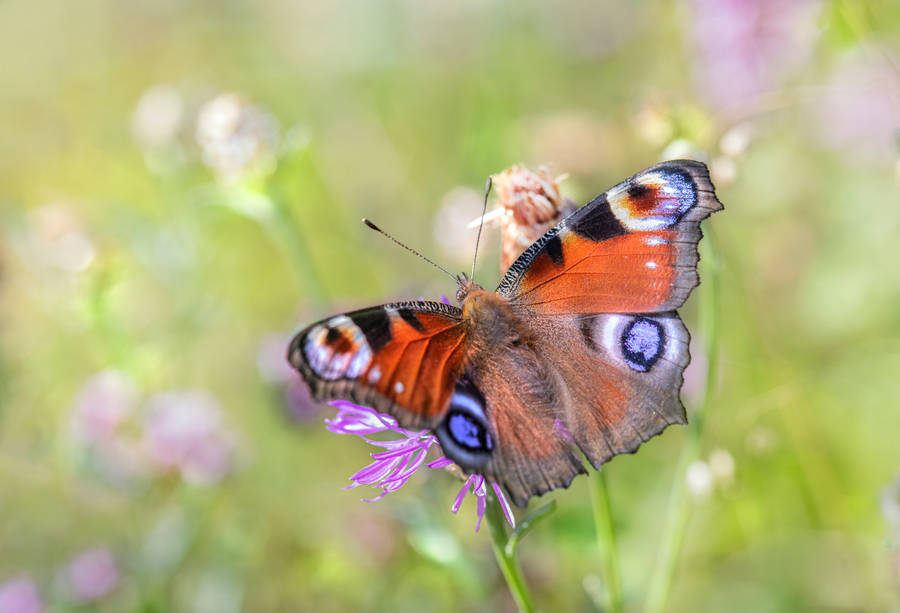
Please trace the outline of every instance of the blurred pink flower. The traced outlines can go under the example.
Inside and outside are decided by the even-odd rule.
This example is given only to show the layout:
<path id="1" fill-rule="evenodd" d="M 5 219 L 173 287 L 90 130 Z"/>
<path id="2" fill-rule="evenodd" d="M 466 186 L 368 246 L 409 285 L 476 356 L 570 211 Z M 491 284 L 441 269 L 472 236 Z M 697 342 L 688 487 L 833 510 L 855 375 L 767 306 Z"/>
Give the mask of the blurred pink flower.
<path id="1" fill-rule="evenodd" d="M 273 333 L 265 336 L 260 343 L 257 355 L 257 369 L 262 379 L 271 383 L 282 383 L 297 380 L 296 372 L 289 363 L 284 348 L 290 343 L 291 335 L 277 333 Z"/>
<path id="2" fill-rule="evenodd" d="M 696 335 L 691 340 L 689 348 L 691 359 L 683 374 L 683 380 L 682 393 L 685 399 L 694 406 L 702 402 L 705 392 L 708 367 L 708 358 L 705 349 L 705 343 Z"/>
<path id="3" fill-rule="evenodd" d="M 103 444 L 112 440 L 123 421 L 134 412 L 137 396 L 137 390 L 132 380 L 124 373 L 114 370 L 106 370 L 92 376 L 84 383 L 75 400 L 72 416 L 72 424 L 75 434 L 84 442 L 90 444 Z"/>
<path id="4" fill-rule="evenodd" d="M 120 573 L 114 557 L 109 550 L 103 547 L 95 547 L 82 552 L 70 561 L 65 570 L 65 582 L 73 597 L 77 602 L 86 603 L 98 600 L 109 594 L 119 585 Z"/>
<path id="5" fill-rule="evenodd" d="M 849 59 L 832 75 L 822 96 L 816 99 L 811 116 L 818 120 L 813 129 L 818 140 L 828 147 L 866 159 L 895 159 L 900 153 L 900 77 L 892 66 L 886 61 L 878 62 L 862 56 Z"/>
<path id="6" fill-rule="evenodd" d="M 283 386 L 284 409 L 289 419 L 302 422 L 306 421 L 316 416 L 319 412 L 319 404 L 313 401 L 310 395 L 308 387 L 296 376 L 296 372 L 288 363 L 284 348 L 289 343 L 291 336 L 278 333 L 274 333 L 265 336 L 261 342 L 257 354 L 257 369 L 262 379 L 272 384 Z"/>
<path id="7" fill-rule="evenodd" d="M 149 459 L 156 468 L 163 471 L 177 470 L 187 482 L 208 484 L 220 481 L 232 468 L 235 443 L 233 434 L 226 429 L 222 422 L 222 413 L 218 400 L 209 393 L 203 391 L 161 392 L 148 400 L 143 443 Z"/>
<path id="8" fill-rule="evenodd" d="M 0 585 L 0 613 L 39 613 L 43 609 L 40 597 L 36 587 L 32 580 L 23 574 Z"/>
<path id="9" fill-rule="evenodd" d="M 296 379 L 287 383 L 284 388 L 284 393 L 285 409 L 288 417 L 298 422 L 305 422 L 314 418 L 320 414 L 321 406 L 312 399 L 307 385 L 301 381 Z"/>
<path id="10" fill-rule="evenodd" d="M 71 428 L 75 440 L 84 447 L 94 468 L 105 477 L 117 482 L 124 482 L 145 472 L 145 466 L 132 428 L 138 392 L 129 376 L 117 370 L 106 370 L 92 376 L 84 383 L 73 404 L 71 416 Z"/>
<path id="11" fill-rule="evenodd" d="M 354 434 L 367 442 L 385 450 L 371 454 L 373 462 L 350 477 L 352 484 L 343 489 L 351 489 L 367 484 L 382 490 L 375 498 L 366 501 L 374 502 L 401 488 L 424 463 L 430 447 L 439 444 L 436 437 L 427 430 L 415 431 L 400 427 L 394 418 L 380 413 L 371 408 L 340 400 L 329 403 L 339 409 L 334 419 L 326 420 L 328 430 L 337 434 Z M 455 515 L 470 490 L 476 497 L 477 531 L 480 527 L 487 503 L 487 481 L 482 475 L 469 475 L 450 509 Z M 515 527 L 515 519 L 510 506 L 499 486 L 495 483 L 490 484 L 509 524 Z M 450 459 L 443 456 L 425 465 L 429 468 L 435 469 L 455 466 Z M 373 440 L 368 435 L 385 432 L 399 434 L 400 438 L 385 440 Z"/>
<path id="12" fill-rule="evenodd" d="M 821 4 L 821 0 L 691 0 L 692 10 L 688 18 L 688 26 L 696 55 L 694 66 L 695 79 L 703 97 L 712 105 L 721 109 L 729 110 L 777 87 L 785 77 L 803 65 L 811 55 L 817 32 L 815 18 Z"/>

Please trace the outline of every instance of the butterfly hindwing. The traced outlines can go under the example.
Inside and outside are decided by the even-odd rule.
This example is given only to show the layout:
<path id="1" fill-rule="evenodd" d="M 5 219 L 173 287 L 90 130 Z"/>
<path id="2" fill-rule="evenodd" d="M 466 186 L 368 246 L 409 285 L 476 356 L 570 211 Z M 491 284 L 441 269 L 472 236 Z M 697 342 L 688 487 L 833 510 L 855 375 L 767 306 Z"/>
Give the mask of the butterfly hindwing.
<path id="1" fill-rule="evenodd" d="M 569 391 L 570 404 L 561 418 L 577 445 L 596 468 L 616 454 L 635 452 L 641 443 L 658 434 L 670 424 L 686 424 L 686 414 L 679 397 L 684 370 L 689 362 L 689 334 L 676 312 L 657 314 L 605 314 L 561 319 L 555 324 L 573 334 L 572 344 L 578 347 L 573 360 L 573 352 L 558 346 L 547 348 L 543 357 L 556 368 Z"/>
<path id="2" fill-rule="evenodd" d="M 303 376 L 316 400 L 345 398 L 394 416 L 403 427 L 432 427 L 447 405 L 464 358 L 466 346 L 460 309 L 441 303 L 418 301 L 373 307 L 335 316 L 312 325 L 298 333 L 290 343 L 288 360 Z"/>
<path id="3" fill-rule="evenodd" d="M 619 184 L 576 211 L 550 230 L 516 260 L 503 278 L 497 291 L 515 304 L 544 316 L 573 314 L 663 312 L 678 308 L 697 284 L 697 243 L 701 237 L 700 222 L 713 212 L 722 208 L 715 196 L 705 164 L 687 160 L 677 160 L 656 165 Z"/>
<path id="4" fill-rule="evenodd" d="M 457 440 L 447 440 L 447 433 L 437 429 L 445 453 L 467 470 L 478 472 L 501 484 L 516 504 L 523 507 L 531 496 L 568 485 L 576 475 L 586 472 L 579 460 L 578 451 L 596 468 L 617 454 L 635 452 L 641 443 L 662 432 L 668 425 L 687 422 L 679 396 L 683 372 L 689 360 L 687 331 L 676 312 L 656 314 L 613 314 L 561 317 L 523 323 L 521 343 L 482 356 L 473 355 L 474 369 L 464 374 L 472 402 L 453 402 L 464 407 L 473 406 L 491 444 L 475 450 L 461 450 Z"/>

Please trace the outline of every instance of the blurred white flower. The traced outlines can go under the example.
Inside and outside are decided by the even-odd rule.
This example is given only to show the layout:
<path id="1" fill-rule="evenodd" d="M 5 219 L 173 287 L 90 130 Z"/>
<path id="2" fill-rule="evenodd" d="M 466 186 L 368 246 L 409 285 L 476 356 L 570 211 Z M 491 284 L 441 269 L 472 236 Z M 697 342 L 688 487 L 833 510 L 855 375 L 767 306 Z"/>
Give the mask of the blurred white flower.
<path id="1" fill-rule="evenodd" d="M 468 187 L 455 187 L 445 194 L 441 200 L 440 206 L 434 218 L 432 229 L 434 238 L 444 255 L 459 261 L 468 261 L 472 256 L 474 249 L 477 231 L 469 227 L 469 222 L 481 215 L 483 204 L 483 195 Z"/>
<path id="2" fill-rule="evenodd" d="M 146 573 L 153 575 L 164 575 L 173 571 L 184 558 L 193 539 L 192 525 L 187 516 L 185 510 L 175 503 L 162 510 L 157 516 L 155 522 L 147 533 L 143 544 L 137 556 L 141 569 Z"/>
<path id="3" fill-rule="evenodd" d="M 724 449 L 714 449 L 710 454 L 708 462 L 711 473 L 717 486 L 728 486 L 733 482 L 735 470 L 735 461 L 731 453 Z"/>
<path id="4" fill-rule="evenodd" d="M 892 66 L 886 61 L 872 61 L 869 56 L 855 56 L 847 59 L 832 76 L 823 95 L 817 97 L 811 115 L 818 121 L 813 128 L 816 138 L 827 147 L 865 159 L 896 159 L 900 151 L 900 77 Z"/>
<path id="5" fill-rule="evenodd" d="M 23 575 L 9 580 L 0 585 L 0 613 L 40 613 L 43 609 L 41 600 L 35 584 L 29 577 Z"/>
<path id="6" fill-rule="evenodd" d="M 777 444 L 777 435 L 775 431 L 765 426 L 756 426 L 748 432 L 745 440 L 745 444 L 749 452 L 759 456 L 766 455 L 774 450 Z"/>
<path id="7" fill-rule="evenodd" d="M 73 273 L 86 269 L 95 258 L 95 248 L 84 232 L 79 218 L 69 205 L 61 203 L 49 203 L 36 208 L 29 214 L 30 228 L 28 237 L 30 256 L 35 260 L 63 271 Z"/>
<path id="8" fill-rule="evenodd" d="M 654 101 L 644 104 L 637 112 L 633 118 L 633 125 L 638 136 L 654 147 L 661 147 L 673 138 L 675 126 L 670 115 L 670 110 L 666 105 Z"/>
<path id="9" fill-rule="evenodd" d="M 719 188 L 725 187 L 732 184 L 736 180 L 738 171 L 736 162 L 732 157 L 721 155 L 711 159 L 709 165 L 710 177 L 714 184 Z"/>
<path id="10" fill-rule="evenodd" d="M 134 139 L 142 148 L 151 150 L 164 148 L 174 141 L 183 123 L 185 103 L 178 89 L 171 85 L 165 84 L 159 84 L 149 89 L 142 94 L 132 115 L 131 126 Z"/>
<path id="11" fill-rule="evenodd" d="M 279 137 L 279 125 L 274 117 L 256 106 L 251 105 L 236 93 L 225 93 L 206 103 L 201 109 L 197 118 L 196 139 L 202 150 L 204 161 L 222 180 L 233 181 L 255 172 L 268 170 L 274 163 Z"/>
<path id="12" fill-rule="evenodd" d="M 892 484 L 882 490 L 880 504 L 882 512 L 890 528 L 900 536 L 900 477 L 897 477 Z"/>
<path id="13" fill-rule="evenodd" d="M 209 484 L 220 481 L 232 469 L 235 444 L 234 435 L 222 424 L 222 412 L 218 400 L 208 392 L 200 391 L 161 392 L 148 400 L 143 440 L 144 448 L 151 463 L 160 471 L 177 470 L 187 482 Z"/>
<path id="14" fill-rule="evenodd" d="M 192 599 L 190 610 L 194 613 L 239 613 L 242 609 L 242 597 L 243 587 L 240 577 L 235 576 L 233 572 L 223 569 L 210 569 L 200 574 L 192 591 Z"/>
<path id="15" fill-rule="evenodd" d="M 754 131 L 754 126 L 749 122 L 742 122 L 733 126 L 724 132 L 719 141 L 719 149 L 722 154 L 731 158 L 735 158 L 739 157 L 745 153 L 751 143 Z"/>
<path id="16" fill-rule="evenodd" d="M 120 578 L 120 572 L 114 557 L 110 551 L 103 547 L 95 547 L 81 552 L 69 562 L 64 571 L 64 584 L 74 601 L 81 603 L 87 603 L 97 601 L 110 593 L 118 586 Z"/>
<path id="17" fill-rule="evenodd" d="M 714 482 L 714 476 L 708 464 L 701 460 L 696 460 L 689 465 L 685 474 L 686 484 L 689 492 L 696 498 L 704 498 L 710 494 L 713 488 Z"/>

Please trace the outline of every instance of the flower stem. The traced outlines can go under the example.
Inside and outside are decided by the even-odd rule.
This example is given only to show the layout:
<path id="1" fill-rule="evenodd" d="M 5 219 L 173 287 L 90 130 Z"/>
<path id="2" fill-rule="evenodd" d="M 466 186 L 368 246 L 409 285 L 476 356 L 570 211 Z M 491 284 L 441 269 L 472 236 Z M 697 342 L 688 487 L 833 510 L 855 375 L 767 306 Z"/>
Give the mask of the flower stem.
<path id="1" fill-rule="evenodd" d="M 691 418 L 688 428 L 688 438 L 680 455 L 671 490 L 667 520 L 657 561 L 647 594 L 644 613 L 658 613 L 665 608 L 675 570 L 677 559 L 687 531 L 691 501 L 686 494 L 685 477 L 687 469 L 700 455 L 703 430 L 707 409 L 718 378 L 718 295 L 719 265 L 715 235 L 709 230 L 707 239 L 701 247 L 704 262 L 708 262 L 704 289 L 701 293 L 700 316 L 700 327 L 707 357 L 707 370 L 703 396 Z"/>
<path id="2" fill-rule="evenodd" d="M 495 556 L 508 588 L 521 613 L 532 613 L 537 611 L 522 574 L 520 566 L 514 554 L 510 555 L 506 550 L 507 535 L 503 513 L 498 502 L 493 496 L 489 496 L 485 516 L 489 529 Z"/>
<path id="3" fill-rule="evenodd" d="M 590 494 L 598 545 L 601 552 L 603 570 L 607 599 L 607 608 L 610 613 L 619 613 L 623 607 L 623 597 L 616 539 L 608 488 L 604 472 L 598 471 L 590 478 Z"/>

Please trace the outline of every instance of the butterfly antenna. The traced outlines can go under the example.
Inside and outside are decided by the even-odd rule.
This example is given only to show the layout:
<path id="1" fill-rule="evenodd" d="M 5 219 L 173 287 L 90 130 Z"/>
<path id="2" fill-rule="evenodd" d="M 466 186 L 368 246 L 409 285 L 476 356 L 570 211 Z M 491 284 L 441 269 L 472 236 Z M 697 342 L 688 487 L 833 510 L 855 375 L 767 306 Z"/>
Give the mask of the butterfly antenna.
<path id="1" fill-rule="evenodd" d="M 433 261 L 414 249 L 401 242 L 377 226 L 367 218 L 363 218 L 362 222 L 370 228 L 385 236 L 396 244 L 424 260 L 457 282 L 457 278 L 445 269 L 437 264 Z"/>
<path id="2" fill-rule="evenodd" d="M 473 258 L 471 279 L 474 281 L 475 266 L 477 260 L 478 248 L 482 231 L 484 224 L 488 199 L 492 186 L 492 177 L 489 176 L 486 183 L 485 193 L 484 198 L 483 209 L 479 226 Z"/>

